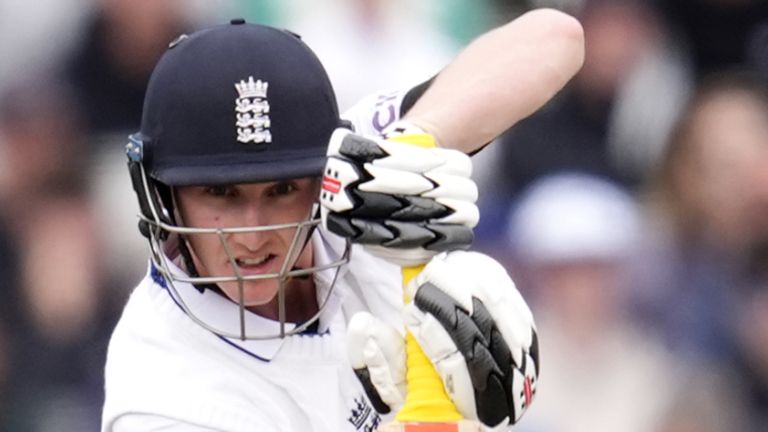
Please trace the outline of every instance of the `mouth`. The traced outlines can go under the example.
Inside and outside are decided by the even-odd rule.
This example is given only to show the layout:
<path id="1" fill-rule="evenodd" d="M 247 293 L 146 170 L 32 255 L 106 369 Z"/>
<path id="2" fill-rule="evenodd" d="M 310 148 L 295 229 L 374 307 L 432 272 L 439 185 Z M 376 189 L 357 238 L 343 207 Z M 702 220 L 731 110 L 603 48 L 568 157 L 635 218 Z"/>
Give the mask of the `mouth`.
<path id="1" fill-rule="evenodd" d="M 239 269 L 246 274 L 258 274 L 267 273 L 278 256 L 272 254 L 266 254 L 266 255 L 254 257 L 239 257 L 234 260 Z"/>

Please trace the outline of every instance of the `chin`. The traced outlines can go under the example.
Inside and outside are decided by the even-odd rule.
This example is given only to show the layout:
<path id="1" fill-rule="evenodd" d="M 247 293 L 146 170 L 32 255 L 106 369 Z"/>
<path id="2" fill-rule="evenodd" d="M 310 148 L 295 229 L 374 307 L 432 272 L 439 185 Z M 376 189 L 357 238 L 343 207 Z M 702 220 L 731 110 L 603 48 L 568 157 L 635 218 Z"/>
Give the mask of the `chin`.
<path id="1" fill-rule="evenodd" d="M 244 305 L 247 307 L 260 306 L 270 303 L 277 296 L 278 290 L 278 283 L 274 280 L 266 281 L 252 281 L 244 283 Z M 230 299 L 235 303 L 239 303 L 240 297 L 240 292 L 237 283 L 228 283 L 226 284 L 221 284 L 221 288 Z"/>

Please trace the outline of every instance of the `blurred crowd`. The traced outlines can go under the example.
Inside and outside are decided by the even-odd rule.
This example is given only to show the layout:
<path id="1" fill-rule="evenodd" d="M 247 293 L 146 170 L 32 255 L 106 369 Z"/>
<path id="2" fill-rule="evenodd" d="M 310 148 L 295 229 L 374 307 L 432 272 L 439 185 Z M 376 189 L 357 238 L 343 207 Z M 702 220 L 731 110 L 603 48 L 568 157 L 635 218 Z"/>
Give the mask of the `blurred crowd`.
<path id="1" fill-rule="evenodd" d="M 98 431 L 103 388 L 102 374 L 108 338 L 131 288 L 142 278 L 146 264 L 144 241 L 136 229 L 136 210 L 122 152 L 127 135 L 139 127 L 143 94 L 151 68 L 170 42 L 183 32 L 240 16 L 250 21 L 285 27 L 301 35 L 326 65 L 343 110 L 370 91 L 416 85 L 434 75 L 473 37 L 534 7 L 555 7 L 577 16 L 585 29 L 587 57 L 579 76 L 541 110 L 522 121 L 475 157 L 481 211 L 476 246 L 504 262 L 535 313 L 541 342 L 542 372 L 534 405 L 517 430 L 534 432 L 621 431 L 625 432 L 768 431 L 768 3 L 762 0 L 46 0 L 35 2 L 0 0 L 0 423 L 0 431 Z"/>

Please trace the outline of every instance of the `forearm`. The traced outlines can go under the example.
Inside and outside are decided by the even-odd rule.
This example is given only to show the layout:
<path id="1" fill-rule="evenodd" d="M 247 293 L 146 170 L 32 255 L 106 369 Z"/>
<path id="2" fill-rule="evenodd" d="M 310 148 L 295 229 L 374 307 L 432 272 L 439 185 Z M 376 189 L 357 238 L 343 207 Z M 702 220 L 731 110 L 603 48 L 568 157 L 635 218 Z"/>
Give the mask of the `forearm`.
<path id="1" fill-rule="evenodd" d="M 579 70 L 584 60 L 584 44 L 583 31 L 577 19 L 551 9 L 539 9 L 527 13 L 507 24 L 482 35 L 465 48 L 452 63 L 441 72 L 430 87 L 407 114 L 405 118 L 434 135 L 441 146 L 471 152 L 490 141 L 517 122 L 536 111 L 557 93 Z"/>

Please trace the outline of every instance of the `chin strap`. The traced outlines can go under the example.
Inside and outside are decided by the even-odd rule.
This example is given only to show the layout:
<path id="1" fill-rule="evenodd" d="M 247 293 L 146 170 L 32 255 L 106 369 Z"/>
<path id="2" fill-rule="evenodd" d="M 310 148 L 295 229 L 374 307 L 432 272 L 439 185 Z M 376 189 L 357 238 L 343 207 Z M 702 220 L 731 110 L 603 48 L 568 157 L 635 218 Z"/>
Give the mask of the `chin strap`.
<path id="1" fill-rule="evenodd" d="M 182 262 L 185 270 L 190 277 L 194 278 L 201 277 L 193 261 L 190 248 L 184 235 L 178 234 L 178 250 L 182 258 Z M 166 185 L 158 185 L 157 189 L 160 200 L 163 206 L 167 211 L 170 221 L 172 225 L 177 225 L 175 198 L 171 187 Z M 223 291 L 215 284 L 191 284 L 201 293 L 208 289 L 223 295 Z"/>
<path id="2" fill-rule="evenodd" d="M 180 237 L 178 246 L 180 254 L 182 258 L 185 269 L 190 277 L 194 278 L 201 277 L 195 266 L 188 246 L 185 238 Z M 191 284 L 201 293 L 208 289 L 223 295 L 223 291 L 215 284 L 207 283 L 209 284 Z"/>

